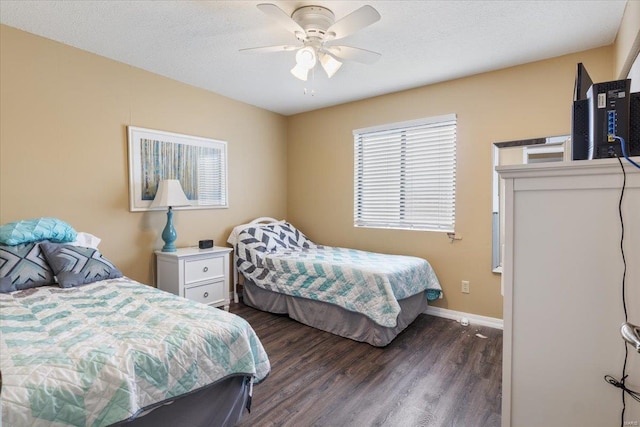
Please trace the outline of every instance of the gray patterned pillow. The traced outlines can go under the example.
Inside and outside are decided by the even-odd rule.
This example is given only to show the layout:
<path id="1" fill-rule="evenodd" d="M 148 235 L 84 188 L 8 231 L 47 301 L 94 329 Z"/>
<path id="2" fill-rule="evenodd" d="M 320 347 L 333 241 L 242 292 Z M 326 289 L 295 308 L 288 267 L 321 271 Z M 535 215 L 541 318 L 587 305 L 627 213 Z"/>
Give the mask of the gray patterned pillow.
<path id="1" fill-rule="evenodd" d="M 53 271 L 47 262 L 40 247 L 43 242 L 36 243 L 35 242 L 11 246 L 0 245 L 0 293 L 5 293 L 37 287 L 55 284 Z"/>
<path id="2" fill-rule="evenodd" d="M 45 256 L 55 275 L 60 286 L 66 288 L 77 286 L 103 280 L 122 277 L 122 273 L 96 249 L 69 245 L 45 242 L 40 244 Z"/>

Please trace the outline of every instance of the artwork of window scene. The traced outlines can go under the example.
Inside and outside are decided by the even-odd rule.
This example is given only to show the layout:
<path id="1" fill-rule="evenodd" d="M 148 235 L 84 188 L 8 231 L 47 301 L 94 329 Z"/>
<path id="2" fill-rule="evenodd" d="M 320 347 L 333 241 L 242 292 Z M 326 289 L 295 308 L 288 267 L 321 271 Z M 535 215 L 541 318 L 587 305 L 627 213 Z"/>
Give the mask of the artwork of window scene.
<path id="1" fill-rule="evenodd" d="M 226 198 L 224 181 L 226 176 L 224 168 L 225 162 L 223 150 L 217 147 L 196 146 L 149 139 L 140 139 L 141 156 L 142 200 L 152 201 L 156 194 L 159 182 L 165 179 L 178 179 L 188 199 L 200 205 L 219 206 L 225 204 Z"/>
<path id="2" fill-rule="evenodd" d="M 129 164 L 129 184 L 130 208 L 131 212 L 151 210 L 150 206 L 154 199 L 160 182 L 169 179 L 178 179 L 191 205 L 176 209 L 197 209 L 228 208 L 227 167 L 227 145 L 225 141 L 196 136 L 180 134 L 157 130 L 128 126 Z"/>

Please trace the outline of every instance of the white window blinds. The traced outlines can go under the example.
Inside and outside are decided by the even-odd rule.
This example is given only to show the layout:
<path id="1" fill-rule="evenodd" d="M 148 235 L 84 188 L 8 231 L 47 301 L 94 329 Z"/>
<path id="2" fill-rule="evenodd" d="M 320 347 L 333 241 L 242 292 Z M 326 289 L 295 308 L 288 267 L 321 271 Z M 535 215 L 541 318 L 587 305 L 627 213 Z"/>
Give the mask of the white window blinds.
<path id="1" fill-rule="evenodd" d="M 197 202 L 199 206 L 224 207 L 228 206 L 227 199 L 227 185 L 226 180 L 227 176 L 226 167 L 227 163 L 226 158 L 226 147 L 208 149 L 207 155 L 203 155 L 197 159 L 197 173 L 198 193 Z"/>
<path id="2" fill-rule="evenodd" d="M 450 114 L 416 121 L 397 123 L 354 131 L 354 226 L 359 227 L 393 228 L 453 232 L 455 219 L 456 136 L 456 114 Z"/>

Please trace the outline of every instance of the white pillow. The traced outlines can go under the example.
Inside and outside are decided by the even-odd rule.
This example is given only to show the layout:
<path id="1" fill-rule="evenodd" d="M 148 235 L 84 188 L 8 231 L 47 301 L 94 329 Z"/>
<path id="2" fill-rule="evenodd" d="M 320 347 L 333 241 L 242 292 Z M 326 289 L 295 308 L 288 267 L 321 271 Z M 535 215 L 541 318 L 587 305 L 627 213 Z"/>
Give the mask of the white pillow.
<path id="1" fill-rule="evenodd" d="M 89 233 L 83 232 L 78 232 L 76 239 L 72 242 L 66 244 L 82 247 L 86 247 L 90 248 L 97 249 L 101 239 Z"/>

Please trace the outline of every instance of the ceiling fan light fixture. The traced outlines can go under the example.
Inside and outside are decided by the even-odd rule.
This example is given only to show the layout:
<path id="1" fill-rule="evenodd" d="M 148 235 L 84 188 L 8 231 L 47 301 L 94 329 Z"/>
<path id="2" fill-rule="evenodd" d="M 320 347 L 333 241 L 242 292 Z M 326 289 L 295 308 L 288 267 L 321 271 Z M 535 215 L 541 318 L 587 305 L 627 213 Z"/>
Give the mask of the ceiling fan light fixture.
<path id="1" fill-rule="evenodd" d="M 320 59 L 321 64 L 328 76 L 329 79 L 335 74 L 342 65 L 342 63 L 334 58 L 330 55 L 325 53 Z"/>
<path id="2" fill-rule="evenodd" d="M 275 4 L 259 3 L 258 9 L 276 21 L 297 39 L 299 43 L 295 45 L 268 46 L 245 49 L 241 49 L 242 52 L 255 53 L 287 51 L 296 50 L 296 65 L 291 69 L 291 73 L 300 80 L 306 81 L 309 73 L 319 61 L 330 79 L 341 66 L 343 62 L 351 60 L 367 64 L 371 64 L 380 58 L 380 53 L 349 46 L 326 45 L 327 42 L 344 38 L 380 20 L 380 14 L 371 6 L 365 5 L 338 20 L 330 9 L 322 6 L 313 5 L 299 7 L 290 15 Z"/>
<path id="3" fill-rule="evenodd" d="M 309 69 L 300 65 L 301 64 L 297 64 L 291 69 L 291 73 L 297 78 L 301 80 L 306 81 L 308 76 Z"/>
<path id="4" fill-rule="evenodd" d="M 300 66 L 309 70 L 315 66 L 317 62 L 317 56 L 316 52 L 314 48 L 310 46 L 307 46 L 297 51 L 296 56 L 296 60 L 297 66 Z"/>

